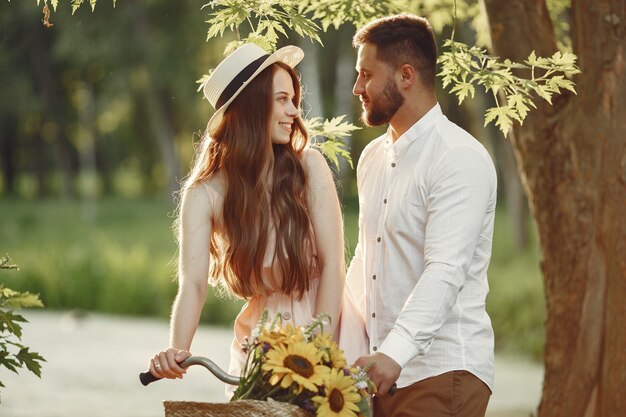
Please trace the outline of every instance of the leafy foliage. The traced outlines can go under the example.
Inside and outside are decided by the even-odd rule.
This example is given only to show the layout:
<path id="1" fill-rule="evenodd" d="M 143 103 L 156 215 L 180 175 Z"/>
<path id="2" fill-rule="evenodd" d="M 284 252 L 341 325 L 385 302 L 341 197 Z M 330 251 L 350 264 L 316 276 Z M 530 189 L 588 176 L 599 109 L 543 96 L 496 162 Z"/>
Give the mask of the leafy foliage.
<path id="1" fill-rule="evenodd" d="M 254 43 L 266 50 L 275 50 L 280 34 L 287 38 L 290 30 L 294 31 L 299 35 L 321 43 L 318 33 L 320 28 L 317 24 L 303 16 L 302 2 L 291 0 L 213 0 L 202 7 L 211 9 L 207 22 L 209 26 L 207 40 L 217 36 L 222 36 L 227 29 L 236 32 L 237 40 L 230 42 L 225 49 L 225 55 L 245 43 Z M 242 37 L 241 31 L 247 22 L 249 32 L 247 36 Z"/>
<path id="2" fill-rule="evenodd" d="M 246 42 L 253 42 L 266 49 L 275 49 L 280 33 L 287 37 L 287 31 L 290 26 L 301 36 L 321 43 L 316 33 L 320 26 L 325 31 L 331 26 L 337 28 L 344 23 L 352 23 L 357 27 L 376 17 L 404 10 L 414 10 L 428 15 L 436 31 L 440 32 L 447 25 L 454 25 L 457 19 L 470 20 L 477 26 L 481 15 L 478 5 L 470 2 L 462 2 L 457 4 L 456 0 L 390 0 L 382 2 L 370 2 L 362 0 L 310 0 L 301 2 L 268 0 L 247 1 L 243 0 L 216 0 L 206 4 L 213 10 L 208 21 L 210 28 L 206 39 L 224 34 L 226 29 L 235 30 L 238 40 L 231 42 L 226 49 L 226 53 Z M 552 96 L 563 88 L 575 93 L 574 84 L 569 77 L 579 72 L 575 55 L 569 52 L 557 52 L 551 57 L 536 57 L 534 51 L 524 63 L 515 63 L 508 60 L 501 62 L 478 46 L 471 47 L 453 40 L 453 35 L 443 46 L 449 49 L 442 54 L 439 61 L 442 66 L 441 75 L 444 88 L 451 86 L 450 92 L 456 94 L 460 104 L 468 97 L 474 97 L 476 84 L 482 86 L 495 97 L 497 105 L 485 112 L 485 125 L 493 121 L 505 135 L 516 121 L 522 124 L 531 107 L 536 108 L 533 99 L 533 93 L 551 103 Z M 321 121 L 307 122 L 321 130 L 314 133 L 328 138 L 329 143 L 319 148 L 337 165 L 337 155 L 345 156 L 348 152 L 334 141 L 331 124 L 324 124 L 320 129 Z M 563 13 L 567 6 L 566 0 L 553 0 L 551 8 L 553 15 Z M 242 38 L 238 28 L 247 21 L 251 30 L 248 37 Z M 525 70 L 529 77 L 524 78 L 512 70 Z M 338 125 L 338 129 L 349 132 L 349 125 Z M 498 103 L 498 94 L 503 95 L 505 103 Z"/>
<path id="3" fill-rule="evenodd" d="M 320 22 L 325 33 L 331 25 L 337 30 L 343 23 L 351 23 L 358 27 L 365 25 L 366 23 L 375 18 L 400 12 L 407 2 L 402 0 L 376 1 L 362 0 L 310 0 L 301 3 L 303 12 L 307 15 L 311 14 L 311 20 Z"/>
<path id="4" fill-rule="evenodd" d="M 524 63 L 516 63 L 507 59 L 501 62 L 495 57 L 488 55 L 484 48 L 472 47 L 449 39 L 444 46 L 451 49 L 443 53 L 439 61 L 442 68 L 440 74 L 444 88 L 451 86 L 450 92 L 456 94 L 460 104 L 468 97 L 474 97 L 476 85 L 481 86 L 487 91 L 491 91 L 496 101 L 497 106 L 487 110 L 485 116 L 485 125 L 493 121 L 505 136 L 515 120 L 522 124 L 531 107 L 536 108 L 534 94 L 552 104 L 552 97 L 563 89 L 576 93 L 573 82 L 570 77 L 580 72 L 576 64 L 577 56 L 568 52 L 557 52 L 550 57 L 537 57 L 533 51 Z M 528 78 L 517 75 L 520 71 L 526 73 Z M 504 97 L 504 103 L 499 102 L 498 96 Z"/>
<path id="5" fill-rule="evenodd" d="M 312 141 L 313 146 L 317 147 L 338 169 L 339 167 L 338 156 L 345 158 L 353 169 L 353 167 L 349 152 L 345 145 L 341 139 L 349 136 L 351 132 L 360 128 L 350 123 L 344 122 L 345 114 L 329 120 L 324 121 L 319 117 L 304 120 L 305 126 L 311 138 L 320 136 L 327 139 L 324 141 Z"/>
<path id="6" fill-rule="evenodd" d="M 28 321 L 22 316 L 12 310 L 16 308 L 33 307 L 44 307 L 38 295 L 33 294 L 26 292 L 18 292 L 5 287 L 0 282 L 0 367 L 3 366 L 17 374 L 18 368 L 25 367 L 40 378 L 41 374 L 41 362 L 45 362 L 45 359 L 35 352 L 31 351 L 20 343 L 22 335 L 22 327 L 20 323 L 24 323 Z M 8 256 L 0 257 L 0 269 L 12 269 L 17 270 L 18 266 L 9 264 L 9 260 Z M 4 386 L 0 380 L 0 388 Z"/>
<path id="7" fill-rule="evenodd" d="M 478 45 L 487 45 L 484 30 L 480 30 L 482 14 L 477 2 L 458 2 L 454 0 L 391 0 L 375 2 L 360 0 L 211 0 L 202 7 L 209 9 L 207 40 L 218 36 L 222 37 L 227 30 L 235 32 L 237 39 L 228 43 L 223 53 L 227 54 L 245 43 L 254 43 L 269 51 L 275 50 L 281 36 L 288 38 L 291 32 L 315 42 L 322 43 L 318 34 L 320 30 L 327 31 L 331 26 L 336 29 L 344 23 L 350 23 L 358 27 L 377 17 L 403 11 L 410 11 L 428 16 L 435 30 L 440 33 L 445 26 L 455 26 L 457 21 L 470 21 L 478 33 Z M 551 0 L 547 3 L 559 40 L 559 46 L 567 52 L 557 52 L 551 57 L 536 57 L 534 51 L 522 64 L 507 60 L 501 62 L 478 46 L 470 47 L 454 40 L 454 34 L 443 46 L 448 49 L 440 57 L 442 83 L 445 88 L 451 85 L 450 92 L 455 94 L 460 104 L 468 97 L 474 97 L 476 85 L 482 86 L 496 98 L 496 106 L 487 110 L 485 114 L 485 125 L 493 122 L 505 135 L 516 121 L 522 124 L 531 107 L 536 108 L 534 101 L 536 95 L 551 103 L 552 96 L 565 89 L 575 93 L 574 84 L 570 77 L 579 72 L 575 55 L 569 52 L 568 25 L 567 20 L 559 18 L 567 13 L 570 4 L 569 0 Z M 336 165 L 338 156 L 347 157 L 348 153 L 329 128 L 349 133 L 352 129 L 350 124 L 339 124 L 335 126 L 317 120 L 306 124 L 318 128 L 311 134 L 326 137 L 328 143 L 319 147 Z M 85 0 L 71 0 L 73 13 Z M 55 11 L 59 0 L 50 0 Z M 92 11 L 97 0 L 90 0 Z M 209 77 L 205 74 L 199 82 L 203 82 Z M 247 28 L 246 36 L 242 36 L 243 28 Z"/>
<path id="8" fill-rule="evenodd" d="M 51 5 L 54 11 L 56 11 L 58 6 L 59 0 L 37 0 L 37 6 L 43 1 L 44 6 Z M 71 0 L 72 14 L 76 12 L 85 1 L 86 0 Z M 89 0 L 92 11 L 94 12 L 97 0 Z M 112 0 L 113 5 L 115 8 L 116 0 Z"/>

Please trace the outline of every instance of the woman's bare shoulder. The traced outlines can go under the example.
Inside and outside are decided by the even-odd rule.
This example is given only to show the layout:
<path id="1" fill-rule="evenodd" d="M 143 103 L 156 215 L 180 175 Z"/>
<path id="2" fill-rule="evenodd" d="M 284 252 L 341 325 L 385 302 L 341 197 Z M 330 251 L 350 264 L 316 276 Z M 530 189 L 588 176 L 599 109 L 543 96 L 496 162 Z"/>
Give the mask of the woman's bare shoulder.
<path id="1" fill-rule="evenodd" d="M 223 176 L 218 173 L 216 173 L 199 182 L 188 187 L 183 192 L 183 205 L 193 205 L 197 209 L 203 211 L 209 211 L 213 213 L 217 213 L 220 202 L 226 190 L 225 182 Z"/>
<path id="2" fill-rule="evenodd" d="M 314 148 L 308 147 L 303 152 L 302 159 L 304 168 L 307 173 L 313 173 L 318 172 L 321 170 L 328 170 L 329 168 L 325 158 L 320 151 Z"/>
<path id="3" fill-rule="evenodd" d="M 197 184 L 196 186 L 202 187 L 208 192 L 217 196 L 223 196 L 226 191 L 226 180 L 222 172 L 218 171 Z"/>

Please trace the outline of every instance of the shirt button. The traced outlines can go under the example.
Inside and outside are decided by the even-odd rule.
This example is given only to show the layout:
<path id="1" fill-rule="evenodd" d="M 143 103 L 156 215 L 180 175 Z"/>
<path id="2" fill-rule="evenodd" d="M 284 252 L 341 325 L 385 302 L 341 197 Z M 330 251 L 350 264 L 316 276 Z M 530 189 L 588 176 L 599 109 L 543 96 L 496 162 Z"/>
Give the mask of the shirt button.
<path id="1" fill-rule="evenodd" d="M 385 199 L 383 200 L 384 204 L 387 204 L 387 199 Z"/>
<path id="2" fill-rule="evenodd" d="M 376 275 L 373 275 L 372 278 L 374 280 L 376 280 L 377 276 L 376 278 Z"/>
<path id="3" fill-rule="evenodd" d="M 381 242 L 381 238 L 379 236 L 377 239 L 377 242 Z"/>
<path id="4" fill-rule="evenodd" d="M 374 313 L 372 313 L 372 318 L 375 318 L 376 316 L 376 314 Z"/>
<path id="5" fill-rule="evenodd" d="M 288 312 L 286 312 L 282 314 L 282 318 L 286 320 L 290 320 L 291 316 L 292 315 Z"/>
<path id="6" fill-rule="evenodd" d="M 373 351 L 377 351 L 377 347 L 375 345 L 372 349 Z"/>
<path id="7" fill-rule="evenodd" d="M 394 162 L 392 163 L 391 164 L 392 169 L 394 167 L 396 167 L 396 163 Z"/>

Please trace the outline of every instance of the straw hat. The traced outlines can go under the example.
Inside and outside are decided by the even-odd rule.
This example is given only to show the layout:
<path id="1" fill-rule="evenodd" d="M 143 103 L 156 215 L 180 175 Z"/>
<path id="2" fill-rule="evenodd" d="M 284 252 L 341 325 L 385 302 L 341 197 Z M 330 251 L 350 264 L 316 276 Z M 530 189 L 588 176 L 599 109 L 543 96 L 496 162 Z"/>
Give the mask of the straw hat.
<path id="1" fill-rule="evenodd" d="M 216 111 L 209 121 L 208 126 L 209 132 L 213 131 L 219 124 L 226 109 L 247 85 L 252 80 L 266 68 L 272 64 L 281 61 L 293 68 L 303 59 L 305 53 L 297 46 L 286 46 L 271 54 L 254 44 L 244 44 L 229 55 L 217 66 L 203 86 L 203 92 L 205 96 Z"/>

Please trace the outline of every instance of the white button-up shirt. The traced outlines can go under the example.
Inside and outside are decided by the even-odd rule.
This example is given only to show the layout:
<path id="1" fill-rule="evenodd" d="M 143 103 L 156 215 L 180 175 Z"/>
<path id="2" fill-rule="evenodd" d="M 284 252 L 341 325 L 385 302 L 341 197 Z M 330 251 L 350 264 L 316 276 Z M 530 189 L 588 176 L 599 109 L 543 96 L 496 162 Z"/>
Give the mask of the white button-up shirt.
<path id="1" fill-rule="evenodd" d="M 494 373 L 494 338 L 490 319 L 484 307 L 488 291 L 487 272 L 491 251 L 496 199 L 496 175 L 492 160 L 483 146 L 469 134 L 447 119 L 438 104 L 393 143 L 388 133 L 371 142 L 362 152 L 357 169 L 360 213 L 359 218 L 359 240 L 348 273 L 347 282 L 363 306 L 371 350 L 385 353 L 403 367 L 397 383 L 400 387 L 453 370 L 467 370 L 482 380 L 492 389 Z"/>

